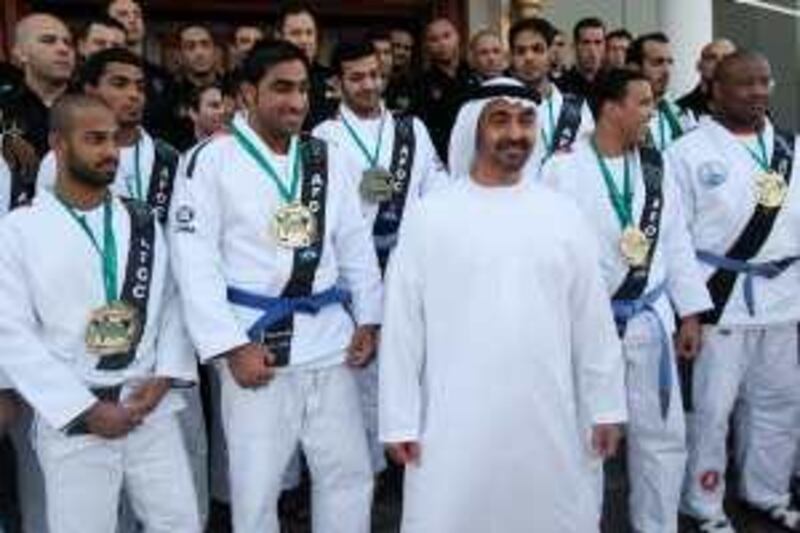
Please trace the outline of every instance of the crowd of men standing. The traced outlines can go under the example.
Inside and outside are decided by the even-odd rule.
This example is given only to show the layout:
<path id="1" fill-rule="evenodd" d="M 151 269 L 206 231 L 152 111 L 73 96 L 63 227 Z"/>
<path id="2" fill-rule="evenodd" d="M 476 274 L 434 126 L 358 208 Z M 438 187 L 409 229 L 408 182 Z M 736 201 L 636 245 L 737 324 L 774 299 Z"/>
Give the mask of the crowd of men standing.
<path id="1" fill-rule="evenodd" d="M 321 29 L 313 5 L 283 2 L 271 31 L 254 24 L 238 26 L 225 44 L 202 22 L 178 29 L 179 63 L 173 72 L 142 57 L 147 33 L 141 5 L 134 0 L 113 0 L 75 34 L 53 14 L 34 13 L 18 21 L 11 60 L 0 72 L 0 532 L 198 532 L 216 525 L 222 511 L 236 533 L 279 532 L 281 516 L 306 512 L 286 500 L 287 491 L 311 484 L 311 528 L 320 533 L 370 532 L 371 508 L 404 468 L 403 533 L 582 533 L 600 528 L 606 482 L 603 463 L 625 454 L 631 531 L 677 533 L 679 521 L 696 533 L 737 531 L 722 505 L 730 492 L 775 529 L 800 532 L 800 212 L 796 136 L 779 128 L 768 101 L 775 82 L 767 58 L 720 38 L 699 50 L 697 86 L 679 99 L 669 92 L 672 57 L 669 35 L 609 29 L 599 17 L 579 20 L 569 36 L 541 17 L 515 21 L 506 39 L 493 29 L 479 30 L 465 44 L 451 20 L 434 18 L 419 36 L 405 27 L 365 32 L 362 39 L 337 43 L 326 66 L 320 60 Z M 725 492 L 728 470 L 736 472 L 737 488 Z"/>

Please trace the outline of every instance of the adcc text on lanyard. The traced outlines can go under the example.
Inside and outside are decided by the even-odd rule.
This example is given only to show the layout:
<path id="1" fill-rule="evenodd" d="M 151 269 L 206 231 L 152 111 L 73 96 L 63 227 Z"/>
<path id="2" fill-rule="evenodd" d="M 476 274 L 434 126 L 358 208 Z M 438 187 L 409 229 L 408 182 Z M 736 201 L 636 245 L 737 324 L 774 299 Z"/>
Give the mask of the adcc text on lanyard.
<path id="1" fill-rule="evenodd" d="M 351 124 L 346 119 L 343 114 L 341 117 L 342 122 L 350 135 L 368 162 L 370 169 L 375 169 L 379 167 L 379 159 L 381 148 L 386 115 L 386 112 L 382 112 L 379 128 L 378 138 L 373 152 L 371 153 L 364 142 L 359 136 Z"/>
<path id="2" fill-rule="evenodd" d="M 274 167 L 267 158 L 237 127 L 231 126 L 231 132 L 236 140 L 266 174 L 275 185 L 283 202 L 287 205 L 295 204 L 300 181 L 300 166 L 299 147 L 298 136 L 292 136 L 289 147 L 288 154 L 289 165 L 286 174 L 290 175 L 290 182 L 287 188 L 285 180 L 280 177 Z"/>
<path id="3" fill-rule="evenodd" d="M 106 304 L 111 304 L 118 301 L 117 276 L 118 269 L 117 258 L 117 245 L 113 225 L 113 211 L 111 194 L 107 193 L 103 203 L 103 233 L 102 246 L 89 225 L 85 215 L 80 214 L 70 205 L 59 196 L 57 198 L 72 218 L 85 233 L 99 257 L 103 279 Z"/>

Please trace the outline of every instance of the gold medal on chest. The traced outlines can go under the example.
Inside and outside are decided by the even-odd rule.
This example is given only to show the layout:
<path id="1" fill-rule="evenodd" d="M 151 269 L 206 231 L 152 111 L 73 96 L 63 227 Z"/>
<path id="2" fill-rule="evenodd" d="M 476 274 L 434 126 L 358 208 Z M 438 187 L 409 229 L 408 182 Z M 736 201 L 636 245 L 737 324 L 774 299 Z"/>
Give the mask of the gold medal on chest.
<path id="1" fill-rule="evenodd" d="M 317 227 L 316 218 L 310 209 L 298 201 L 279 208 L 275 214 L 273 222 L 274 228 L 274 233 L 280 246 L 293 249 L 307 247 L 314 243 L 317 237 Z"/>
<path id="2" fill-rule="evenodd" d="M 88 352 L 99 357 L 105 357 L 129 352 L 141 326 L 136 308 L 123 301 L 115 301 L 107 305 L 93 311 L 90 316 L 85 339 Z"/>
<path id="3" fill-rule="evenodd" d="M 786 182 L 782 175 L 773 171 L 765 171 L 756 178 L 756 186 L 758 203 L 764 207 L 769 208 L 777 208 L 782 205 L 787 195 L 788 189 Z"/>
<path id="4" fill-rule="evenodd" d="M 360 193 L 365 200 L 371 203 L 379 203 L 387 201 L 391 199 L 393 192 L 393 176 L 387 169 L 376 167 L 367 170 L 363 172 L 360 187 Z"/>
<path id="5" fill-rule="evenodd" d="M 638 227 L 632 226 L 628 226 L 623 231 L 619 244 L 621 254 L 628 265 L 632 267 L 641 267 L 647 264 L 651 244 L 647 236 Z"/>

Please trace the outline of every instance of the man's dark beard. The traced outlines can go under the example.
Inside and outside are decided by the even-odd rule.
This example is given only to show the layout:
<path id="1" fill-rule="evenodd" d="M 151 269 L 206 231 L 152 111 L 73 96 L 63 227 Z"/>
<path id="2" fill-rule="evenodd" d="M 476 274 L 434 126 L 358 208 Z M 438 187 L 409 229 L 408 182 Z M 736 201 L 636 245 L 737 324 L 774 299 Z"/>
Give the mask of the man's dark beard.
<path id="1" fill-rule="evenodd" d="M 67 169 L 70 175 L 77 181 L 85 185 L 97 188 L 101 188 L 106 187 L 114 181 L 116 172 L 106 172 L 97 170 L 90 168 L 77 159 L 74 155 L 70 153 L 67 164 Z"/>

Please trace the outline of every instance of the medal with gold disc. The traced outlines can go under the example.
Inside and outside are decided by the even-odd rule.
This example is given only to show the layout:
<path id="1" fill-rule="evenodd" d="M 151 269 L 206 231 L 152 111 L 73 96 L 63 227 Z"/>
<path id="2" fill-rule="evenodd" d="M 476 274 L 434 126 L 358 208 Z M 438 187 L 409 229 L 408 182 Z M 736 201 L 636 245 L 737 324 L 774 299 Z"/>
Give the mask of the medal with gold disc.
<path id="1" fill-rule="evenodd" d="M 142 327 L 137 309 L 128 303 L 119 299 L 117 285 L 118 266 L 117 261 L 117 246 L 113 226 L 113 204 L 109 194 L 103 202 L 103 233 L 102 246 L 93 232 L 85 216 L 78 213 L 75 209 L 59 196 L 59 200 L 71 217 L 88 237 L 100 260 L 106 304 L 94 310 L 89 314 L 85 335 L 86 352 L 101 358 L 126 353 L 130 351 Z"/>
<path id="2" fill-rule="evenodd" d="M 646 266 L 650 256 L 651 244 L 650 240 L 643 231 L 634 224 L 632 213 L 633 197 L 629 158 L 625 155 L 624 162 L 623 191 L 620 191 L 608 166 L 596 145 L 592 138 L 592 145 L 609 194 L 610 201 L 622 229 L 622 233 L 619 243 L 619 251 L 626 264 L 634 269 Z"/>
<path id="3" fill-rule="evenodd" d="M 781 174 L 773 171 L 765 171 L 756 177 L 756 186 L 758 203 L 767 208 L 777 208 L 782 205 L 786 197 L 788 191 L 788 187 L 784 178 Z"/>
<path id="4" fill-rule="evenodd" d="M 386 112 L 382 110 L 377 139 L 374 148 L 371 153 L 366 144 L 355 128 L 346 117 L 344 111 L 341 115 L 340 119 L 351 138 L 363 155 L 368 165 L 362 174 L 359 189 L 362 198 L 369 203 L 376 204 L 391 200 L 394 190 L 394 176 L 386 169 L 379 164 L 379 160 L 381 149 L 386 116 Z"/>
<path id="5" fill-rule="evenodd" d="M 761 169 L 755 178 L 755 182 L 756 198 L 759 205 L 769 209 L 775 209 L 781 207 L 788 193 L 788 187 L 784 176 L 777 172 L 771 169 L 767 155 L 766 143 L 764 139 L 763 130 L 757 134 L 758 146 L 758 152 L 745 145 L 746 149 Z"/>
<path id="6" fill-rule="evenodd" d="M 299 140 L 297 136 L 293 136 L 289 142 L 287 158 L 288 162 L 287 169 L 288 180 L 281 178 L 276 171 L 274 166 L 269 160 L 266 154 L 259 150 L 247 134 L 234 125 L 231 129 L 232 134 L 243 149 L 247 152 L 270 179 L 276 187 L 281 198 L 283 205 L 277 209 L 272 219 L 269 232 L 280 246 L 291 249 L 307 247 L 315 243 L 318 238 L 317 222 L 315 213 L 307 206 L 297 199 L 299 186 L 301 181 Z"/>

